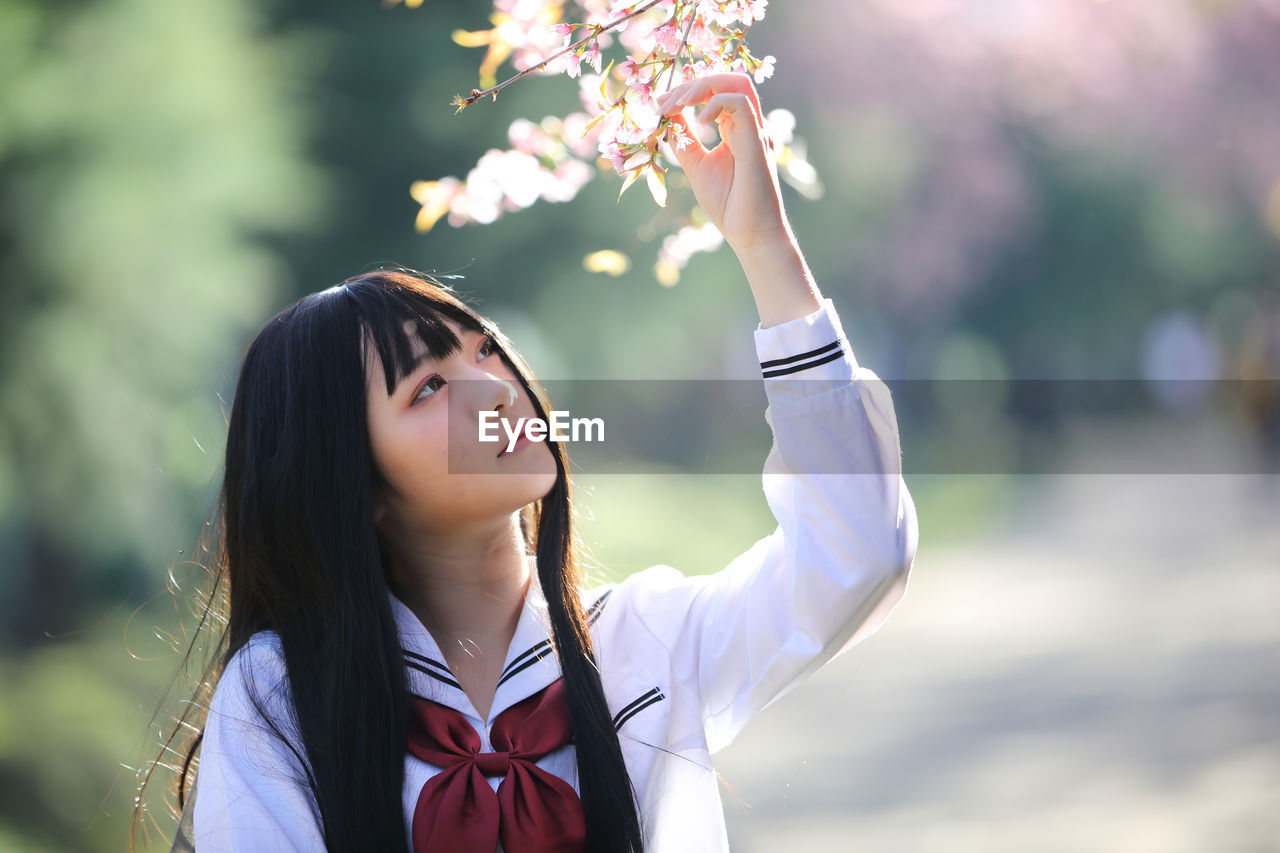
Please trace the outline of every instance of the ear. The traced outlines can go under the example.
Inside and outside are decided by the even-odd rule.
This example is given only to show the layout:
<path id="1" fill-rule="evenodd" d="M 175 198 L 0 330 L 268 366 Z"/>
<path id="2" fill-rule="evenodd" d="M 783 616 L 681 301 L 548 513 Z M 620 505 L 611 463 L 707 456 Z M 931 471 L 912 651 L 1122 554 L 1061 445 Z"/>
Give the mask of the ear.
<path id="1" fill-rule="evenodd" d="M 375 528 L 381 529 L 382 524 L 385 522 L 389 515 L 389 508 L 386 501 L 382 495 L 378 494 L 374 494 L 372 501 L 372 518 Z"/>

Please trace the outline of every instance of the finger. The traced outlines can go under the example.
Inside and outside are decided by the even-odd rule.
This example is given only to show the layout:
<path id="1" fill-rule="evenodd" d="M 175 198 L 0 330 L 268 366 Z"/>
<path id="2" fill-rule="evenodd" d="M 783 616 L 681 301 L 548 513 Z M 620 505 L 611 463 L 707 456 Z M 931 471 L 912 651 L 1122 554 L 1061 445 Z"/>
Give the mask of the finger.
<path id="1" fill-rule="evenodd" d="M 655 102 L 660 114 L 665 114 L 683 108 L 684 105 L 678 103 L 681 96 L 686 92 L 689 85 L 686 83 L 672 88 L 667 92 L 657 98 Z"/>
<path id="2" fill-rule="evenodd" d="M 743 72 L 725 72 L 706 75 L 672 88 L 659 102 L 659 108 L 663 113 L 678 105 L 682 107 L 701 103 L 720 93 L 736 93 L 744 95 L 750 100 L 757 114 L 763 114 L 756 88 L 751 77 Z"/>
<path id="3" fill-rule="evenodd" d="M 749 119 L 755 124 L 760 124 L 754 121 L 756 114 L 749 100 L 745 95 L 738 93 L 720 93 L 711 97 L 696 118 L 699 121 L 708 124 L 722 115 L 744 116 Z"/>
<path id="4" fill-rule="evenodd" d="M 680 129 L 689 141 L 683 148 L 679 148 L 668 139 L 668 145 L 682 169 L 688 170 L 697 166 L 707 154 L 708 150 L 699 139 L 697 135 L 689 126 L 685 118 L 680 113 L 668 117 L 669 122 Z"/>
<path id="5" fill-rule="evenodd" d="M 761 111 L 758 93 L 750 76 L 741 72 L 722 72 L 701 77 L 689 83 L 685 95 L 682 99 L 685 105 L 700 103 L 717 94 L 731 92 L 744 95 L 750 100 L 757 111 Z"/>
<path id="6" fill-rule="evenodd" d="M 746 95 L 734 92 L 716 94 L 708 100 L 697 120 L 706 126 L 715 122 L 720 135 L 729 145 L 736 157 L 742 157 L 757 149 L 767 149 L 767 139 L 760 119 Z"/>

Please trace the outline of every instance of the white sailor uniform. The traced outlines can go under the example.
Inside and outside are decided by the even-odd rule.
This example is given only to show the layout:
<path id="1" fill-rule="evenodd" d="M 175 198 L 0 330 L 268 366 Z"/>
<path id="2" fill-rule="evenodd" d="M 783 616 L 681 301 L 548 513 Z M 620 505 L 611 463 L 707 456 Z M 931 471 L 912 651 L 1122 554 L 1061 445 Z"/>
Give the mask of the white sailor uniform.
<path id="1" fill-rule="evenodd" d="M 873 372 L 856 364 L 830 298 L 809 316 L 755 331 L 774 442 L 764 465 L 763 489 L 778 526 L 716 574 L 686 577 L 670 566 L 655 566 L 617 583 L 583 592 L 604 691 L 638 800 L 646 850 L 662 853 L 727 850 L 726 830 L 711 754 L 727 745 L 753 716 L 827 661 L 876 629 L 904 594 L 918 539 L 916 510 L 901 474 L 899 436 L 890 394 Z M 194 808 L 195 851 L 321 851 L 324 846 L 315 810 L 295 753 L 270 734 L 247 701 L 246 679 L 251 671 L 271 710 L 287 707 L 287 679 L 275 634 L 257 634 L 232 660 L 215 691 L 202 743 Z M 487 720 L 480 719 L 430 634 L 407 606 L 391 595 L 411 693 L 451 706 L 465 716 L 490 752 L 489 730 L 498 714 L 551 684 L 562 674 L 551 643 L 546 604 L 534 574 Z M 420 791 L 439 769 L 406 753 L 403 807 L 409 833 Z M 578 787 L 574 748 L 570 744 L 545 755 L 536 765 Z"/>

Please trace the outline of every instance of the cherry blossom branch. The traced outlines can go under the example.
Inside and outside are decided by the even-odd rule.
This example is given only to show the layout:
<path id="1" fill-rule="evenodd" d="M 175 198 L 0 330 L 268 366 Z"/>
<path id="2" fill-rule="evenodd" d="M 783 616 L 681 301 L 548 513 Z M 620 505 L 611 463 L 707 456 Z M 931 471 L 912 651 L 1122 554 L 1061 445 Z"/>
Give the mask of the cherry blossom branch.
<path id="1" fill-rule="evenodd" d="M 735 31 L 736 42 L 734 48 L 733 59 L 738 59 L 741 55 L 742 50 L 746 40 L 746 35 L 750 28 L 750 24 L 746 24 L 740 31 Z"/>
<path id="2" fill-rule="evenodd" d="M 512 77 L 485 90 L 473 89 L 468 97 L 464 98 L 460 95 L 455 95 L 450 104 L 456 106 L 455 115 L 467 106 L 487 95 L 491 95 L 495 101 L 499 91 L 519 79 L 537 71 L 556 59 L 574 50 L 587 42 L 597 38 L 602 34 L 666 1 L 664 0 L 651 0 L 629 13 L 603 26 L 593 24 L 591 34 L 584 37 L 543 60 L 535 65 L 521 71 Z"/>
<path id="3" fill-rule="evenodd" d="M 689 35 L 694 23 L 698 16 L 696 10 L 689 17 L 684 30 L 681 41 L 672 59 L 667 85 L 664 93 L 670 90 L 676 79 L 676 67 L 687 44 Z"/>
<path id="4" fill-rule="evenodd" d="M 658 207 L 668 208 L 667 168 L 662 163 L 694 140 L 690 134 L 657 108 L 655 98 L 682 81 L 722 71 L 748 72 L 758 84 L 772 75 L 774 57 L 754 58 L 744 42 L 751 23 L 762 19 L 767 0 L 644 0 L 616 3 L 618 19 L 605 22 L 590 11 L 605 0 L 578 0 L 587 21 L 562 21 L 562 0 L 495 0 L 495 9 L 521 9 L 508 33 L 489 32 L 488 41 L 503 59 L 517 50 L 515 65 L 537 62 L 497 85 L 453 98 L 458 110 L 535 72 L 549 73 L 553 67 L 578 81 L 583 110 L 544 118 L 538 123 L 518 118 L 508 127 L 509 150 L 489 149 L 463 179 L 455 176 L 414 182 L 409 192 L 421 205 L 414 228 L 427 232 L 442 218 L 455 227 L 473 223 L 486 224 L 538 201 L 567 202 L 608 165 L 622 180 L 618 198 L 642 178 Z M 690 210 L 667 212 L 640 242 L 648 242 L 667 229 L 654 266 L 654 276 L 663 285 L 675 284 L 690 255 L 714 250 L 724 239 L 696 204 Z M 812 198 L 821 192 L 814 169 L 806 162 L 803 140 L 793 136 L 794 117 L 784 109 L 763 116 L 777 148 L 779 176 Z M 584 268 L 618 275 L 630 266 L 630 251 L 599 250 L 583 258 Z M 602 50 L 611 40 L 611 30 L 627 54 L 612 76 L 613 60 L 601 71 Z M 686 185 L 676 179 L 671 200 L 683 208 L 690 199 Z M 623 91 L 611 96 L 610 85 L 617 77 Z M 592 66 L 598 75 L 588 79 L 583 64 Z M 629 27 L 623 24 L 640 16 L 644 17 Z"/>

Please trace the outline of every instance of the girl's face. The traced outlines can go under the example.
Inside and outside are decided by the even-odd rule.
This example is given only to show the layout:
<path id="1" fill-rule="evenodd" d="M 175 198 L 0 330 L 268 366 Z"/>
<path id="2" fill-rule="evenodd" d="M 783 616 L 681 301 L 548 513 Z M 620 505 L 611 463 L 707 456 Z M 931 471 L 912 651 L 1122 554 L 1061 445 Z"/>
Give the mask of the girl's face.
<path id="1" fill-rule="evenodd" d="M 508 441 L 500 424 L 495 431 L 502 438 L 496 443 L 479 441 L 479 412 L 493 409 L 514 428 L 518 418 L 536 417 L 535 407 L 513 369 L 502 359 L 492 338 L 444 319 L 461 343 L 461 348 L 441 361 L 431 359 L 422 341 L 411 332 L 415 356 L 422 358 L 388 396 L 383 369 L 376 348 L 369 345 L 366 374 L 368 428 L 374 463 L 395 489 L 396 495 L 375 495 L 375 520 L 384 532 L 403 535 L 454 534 L 508 522 L 512 513 L 552 491 L 558 474 L 551 450 L 544 442 L 521 443 L 512 453 L 505 453 Z"/>

